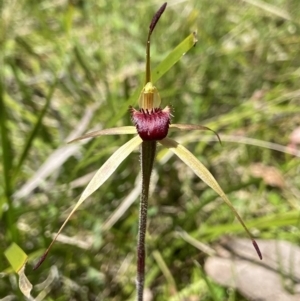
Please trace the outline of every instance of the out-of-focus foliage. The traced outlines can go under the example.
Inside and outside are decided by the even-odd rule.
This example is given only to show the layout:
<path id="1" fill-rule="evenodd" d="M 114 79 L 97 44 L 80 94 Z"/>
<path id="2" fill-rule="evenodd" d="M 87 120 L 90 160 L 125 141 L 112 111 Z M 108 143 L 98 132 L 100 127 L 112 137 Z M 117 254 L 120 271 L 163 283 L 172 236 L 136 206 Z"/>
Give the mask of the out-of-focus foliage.
<path id="1" fill-rule="evenodd" d="M 128 100 L 143 81 L 146 37 L 150 20 L 161 3 L 157 1 L 54 1 L 4 0 L 1 5 L 0 50 L 0 94 L 1 157 L 0 174 L 0 250 L 4 250 L 14 241 L 30 256 L 26 273 L 33 286 L 32 295 L 44 300 L 133 300 L 135 289 L 135 251 L 137 230 L 139 154 L 134 152 L 100 190 L 93 194 L 71 220 L 41 268 L 34 272 L 29 269 L 49 243 L 87 183 L 90 175 L 103 164 L 111 152 L 127 140 L 126 136 L 100 138 L 66 147 L 71 133 L 113 126 L 130 125 L 128 105 L 138 105 Z M 152 67 L 156 66 L 191 32 L 197 30 L 198 44 L 156 84 L 165 105 L 170 104 L 175 108 L 173 122 L 203 124 L 219 132 L 223 146 L 211 141 L 212 137 L 200 132 L 172 134 L 197 156 L 212 172 L 256 237 L 282 239 L 300 244 L 299 225 L 300 173 L 299 146 L 290 140 L 291 133 L 300 126 L 300 55 L 300 1 L 220 0 L 171 1 L 152 37 Z M 153 178 L 153 189 L 149 211 L 147 274 L 146 283 L 155 300 L 168 300 L 182 292 L 195 300 L 244 300 L 242 296 L 215 285 L 209 286 L 206 277 L 195 262 L 203 263 L 208 255 L 182 236 L 182 229 L 197 241 L 213 247 L 223 235 L 246 235 L 225 204 L 182 163 L 159 148 Z M 9 273 L 0 278 L 0 298 L 12 295 L 17 300 L 23 300 L 14 274 Z M 120 203 L 135 200 L 113 224 L 110 218 Z M 8 263 L 0 252 L 0 272 L 7 272 Z"/>

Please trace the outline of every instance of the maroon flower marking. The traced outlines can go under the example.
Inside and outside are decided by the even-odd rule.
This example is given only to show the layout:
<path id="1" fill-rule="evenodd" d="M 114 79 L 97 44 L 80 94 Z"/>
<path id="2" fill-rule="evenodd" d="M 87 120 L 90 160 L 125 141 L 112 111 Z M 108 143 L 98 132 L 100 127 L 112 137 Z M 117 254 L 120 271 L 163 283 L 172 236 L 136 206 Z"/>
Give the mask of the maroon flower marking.
<path id="1" fill-rule="evenodd" d="M 146 109 L 142 109 L 137 110 L 131 107 L 130 110 L 132 120 L 135 126 L 140 137 L 145 141 L 152 141 L 161 140 L 167 136 L 170 123 L 171 119 L 171 108 L 168 106 L 163 109 L 159 108 L 155 108 L 150 110 Z"/>

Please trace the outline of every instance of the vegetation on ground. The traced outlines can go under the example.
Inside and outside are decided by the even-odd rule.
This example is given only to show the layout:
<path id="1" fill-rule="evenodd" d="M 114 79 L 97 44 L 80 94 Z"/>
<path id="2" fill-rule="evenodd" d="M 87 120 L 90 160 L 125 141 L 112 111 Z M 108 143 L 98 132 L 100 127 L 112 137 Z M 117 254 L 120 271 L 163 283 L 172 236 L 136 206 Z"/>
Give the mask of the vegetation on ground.
<path id="1" fill-rule="evenodd" d="M 30 256 L 26 271 L 29 280 L 34 284 L 33 294 L 43 300 L 135 300 L 136 247 L 140 169 L 138 152 L 131 154 L 104 185 L 89 198 L 72 218 L 41 268 L 36 271 L 30 271 L 72 208 L 94 172 L 102 165 L 112 152 L 127 141 L 127 136 L 108 136 L 70 145 L 66 142 L 90 130 L 131 124 L 128 106 L 137 107 L 137 100 L 132 97 L 144 82 L 145 42 L 150 20 L 161 3 L 157 1 L 57 1 L 4 0 L 1 5 L 0 50 L 0 95 L 1 158 L 0 173 L 0 250 L 6 250 L 14 241 Z M 292 134 L 300 125 L 300 54 L 300 4 L 298 0 L 231 0 L 169 1 L 168 8 L 152 36 L 152 67 L 156 66 L 190 33 L 197 30 L 198 44 L 156 83 L 164 105 L 175 106 L 172 122 L 202 124 L 218 132 L 222 141 L 221 146 L 209 132 L 175 132 L 170 134 L 187 147 L 214 175 L 255 237 L 270 239 L 283 239 L 299 245 L 300 147 Z M 162 148 L 158 148 L 152 179 L 147 238 L 146 286 L 155 300 L 169 300 L 177 294 L 186 296 L 187 300 L 244 300 L 242 296 L 210 281 L 201 268 L 209 254 L 196 246 L 195 241 L 214 248 L 224 235 L 244 237 L 246 235 L 228 207 L 180 161 Z M 10 270 L 4 254 L 0 251 L 0 298 L 12 296 L 17 300 L 24 299 L 18 288 L 16 275 Z"/>

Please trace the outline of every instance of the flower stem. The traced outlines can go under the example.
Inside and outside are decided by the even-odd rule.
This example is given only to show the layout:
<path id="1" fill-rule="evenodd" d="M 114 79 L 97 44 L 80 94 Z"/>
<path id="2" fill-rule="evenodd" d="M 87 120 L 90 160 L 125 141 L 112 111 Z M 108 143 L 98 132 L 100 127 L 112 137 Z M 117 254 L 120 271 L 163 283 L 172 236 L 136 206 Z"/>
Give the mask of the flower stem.
<path id="1" fill-rule="evenodd" d="M 146 83 L 151 82 L 150 57 L 150 41 L 152 33 L 156 25 L 164 11 L 167 5 L 167 3 L 164 3 L 156 13 L 153 17 L 150 25 L 148 35 L 146 47 L 146 71 L 145 84 L 148 84 Z"/>
<path id="2" fill-rule="evenodd" d="M 143 296 L 145 273 L 145 240 L 147 224 L 147 213 L 148 205 L 149 189 L 151 173 L 155 156 L 156 148 L 156 141 L 143 141 L 141 148 L 141 159 L 142 181 L 142 188 L 140 202 L 139 225 L 138 241 L 137 250 L 137 278 L 136 282 L 137 292 L 137 301 L 143 301 Z"/>

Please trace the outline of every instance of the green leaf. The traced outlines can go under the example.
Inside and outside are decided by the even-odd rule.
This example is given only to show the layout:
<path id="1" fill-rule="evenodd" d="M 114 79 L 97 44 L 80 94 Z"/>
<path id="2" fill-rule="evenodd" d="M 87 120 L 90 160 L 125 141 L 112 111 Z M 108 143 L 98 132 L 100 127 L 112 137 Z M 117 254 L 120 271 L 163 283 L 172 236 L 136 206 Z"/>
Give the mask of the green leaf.
<path id="1" fill-rule="evenodd" d="M 27 278 L 25 274 L 25 268 L 28 256 L 27 255 L 17 244 L 13 243 L 10 247 L 5 250 L 4 254 L 7 259 L 15 272 L 19 275 L 19 287 L 21 291 L 25 296 L 29 298 L 32 287 L 32 285 Z"/>
<path id="2" fill-rule="evenodd" d="M 7 259 L 15 272 L 18 273 L 25 263 L 26 263 L 27 259 L 27 255 L 16 243 L 12 243 L 5 251 L 4 254 Z"/>
<path id="3" fill-rule="evenodd" d="M 158 79 L 159 79 L 174 65 L 180 60 L 182 56 L 186 54 L 190 49 L 196 45 L 197 41 L 195 32 L 193 32 L 184 40 L 169 53 L 169 55 L 154 69 L 152 73 L 152 80 L 154 84 Z"/>
<path id="4" fill-rule="evenodd" d="M 104 183 L 112 174 L 117 168 L 129 155 L 134 149 L 142 143 L 142 139 L 138 136 L 136 136 L 130 140 L 125 144 L 115 151 L 111 156 L 101 167 L 94 176 L 85 189 L 82 194 L 80 198 L 71 212 L 66 219 L 56 235 L 48 248 L 44 254 L 40 259 L 34 268 L 36 270 L 45 259 L 50 249 L 57 238 L 70 218 L 73 214 L 84 201 Z"/>
<path id="5" fill-rule="evenodd" d="M 248 229 L 244 223 L 242 219 L 229 200 L 213 176 L 205 166 L 188 150 L 183 146 L 172 139 L 168 138 L 163 139 L 158 142 L 169 149 L 179 157 L 185 164 L 191 168 L 196 175 L 217 193 L 229 207 L 235 215 L 243 227 L 250 238 L 260 258 L 262 258 L 259 250 L 257 245 Z"/>

